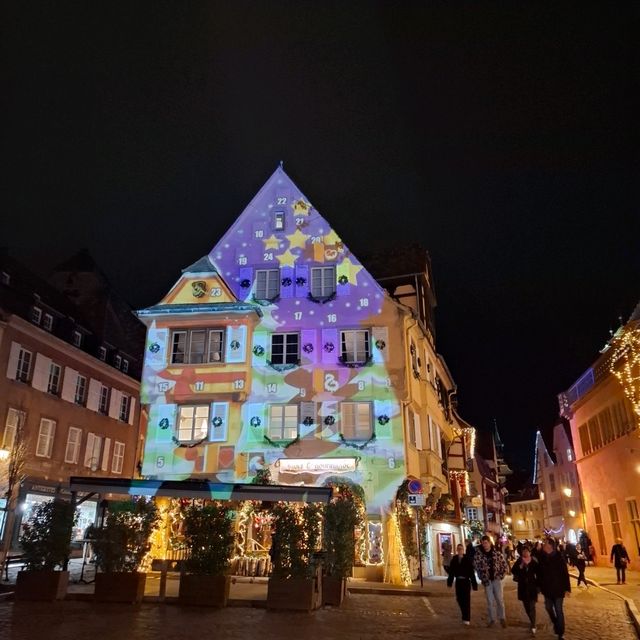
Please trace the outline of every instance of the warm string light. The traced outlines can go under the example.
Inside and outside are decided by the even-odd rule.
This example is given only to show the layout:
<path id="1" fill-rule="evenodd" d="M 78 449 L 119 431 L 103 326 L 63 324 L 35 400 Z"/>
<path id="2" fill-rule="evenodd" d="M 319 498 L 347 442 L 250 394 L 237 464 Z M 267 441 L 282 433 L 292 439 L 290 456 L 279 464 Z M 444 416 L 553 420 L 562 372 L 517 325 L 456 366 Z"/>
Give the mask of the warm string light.
<path id="1" fill-rule="evenodd" d="M 468 427 L 463 429 L 463 432 L 468 441 L 469 449 L 467 457 L 470 459 L 475 457 L 476 433 L 476 428 Z"/>
<path id="2" fill-rule="evenodd" d="M 623 388 L 625 395 L 631 403 L 636 416 L 640 419 L 640 325 L 633 328 L 626 328 L 616 340 L 614 353 L 610 362 L 610 371 L 618 380 Z"/>
<path id="3" fill-rule="evenodd" d="M 412 584 L 412 579 L 409 567 L 401 537 L 400 529 L 397 517 L 397 513 L 394 511 L 391 516 L 391 520 L 395 542 L 398 550 L 400 569 L 400 576 L 404 586 L 408 586 Z"/>

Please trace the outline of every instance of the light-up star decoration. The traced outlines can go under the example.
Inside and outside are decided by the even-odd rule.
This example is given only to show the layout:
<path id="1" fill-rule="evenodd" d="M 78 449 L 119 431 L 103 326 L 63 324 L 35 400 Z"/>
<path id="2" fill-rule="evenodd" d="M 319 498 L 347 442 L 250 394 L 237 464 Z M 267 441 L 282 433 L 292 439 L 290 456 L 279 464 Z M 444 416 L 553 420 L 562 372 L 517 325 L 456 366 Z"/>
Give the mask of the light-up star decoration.
<path id="1" fill-rule="evenodd" d="M 302 249 L 305 247 L 308 237 L 308 236 L 301 232 L 300 229 L 296 229 L 295 233 L 285 236 L 289 242 L 289 249 L 293 249 L 298 248 Z"/>
<path id="2" fill-rule="evenodd" d="M 279 262 L 281 267 L 287 266 L 289 267 L 293 267 L 296 260 L 297 260 L 298 256 L 291 253 L 290 249 L 287 249 L 286 251 L 276 257 Z"/>
<path id="3" fill-rule="evenodd" d="M 311 209 L 311 204 L 307 202 L 303 199 L 299 199 L 292 204 L 292 207 L 294 216 L 308 215 Z"/>
<path id="4" fill-rule="evenodd" d="M 269 238 L 263 239 L 264 246 L 264 250 L 270 250 L 279 248 L 280 240 L 276 236 L 272 234 Z"/>
<path id="5" fill-rule="evenodd" d="M 361 265 L 353 263 L 350 258 L 347 257 L 339 263 L 336 270 L 338 279 L 343 275 L 348 278 L 349 283 L 354 284 L 356 283 L 356 276 L 363 268 Z"/>

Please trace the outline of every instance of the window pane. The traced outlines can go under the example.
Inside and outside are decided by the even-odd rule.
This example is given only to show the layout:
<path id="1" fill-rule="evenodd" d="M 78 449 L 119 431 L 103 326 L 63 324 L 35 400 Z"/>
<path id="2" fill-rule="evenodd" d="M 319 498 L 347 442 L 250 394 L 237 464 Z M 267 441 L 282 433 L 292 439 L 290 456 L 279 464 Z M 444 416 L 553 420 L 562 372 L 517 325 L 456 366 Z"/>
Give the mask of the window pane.
<path id="1" fill-rule="evenodd" d="M 186 341 L 186 332 L 177 332 L 173 334 L 172 356 L 171 363 L 185 363 Z"/>
<path id="2" fill-rule="evenodd" d="M 223 335 L 223 331 L 209 331 L 209 349 L 208 362 L 218 362 L 222 361 Z"/>
<path id="3" fill-rule="evenodd" d="M 190 343 L 189 364 L 200 364 L 204 362 L 205 344 L 206 331 L 202 330 L 200 331 L 194 331 L 190 332 Z"/>

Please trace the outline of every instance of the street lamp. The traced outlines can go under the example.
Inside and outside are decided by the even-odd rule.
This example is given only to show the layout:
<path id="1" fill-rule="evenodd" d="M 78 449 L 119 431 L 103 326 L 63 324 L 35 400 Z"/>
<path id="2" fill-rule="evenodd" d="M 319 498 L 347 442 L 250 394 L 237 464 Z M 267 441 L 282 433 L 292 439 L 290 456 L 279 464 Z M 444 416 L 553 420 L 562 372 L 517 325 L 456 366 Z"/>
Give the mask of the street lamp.
<path id="1" fill-rule="evenodd" d="M 6 461 L 8 460 L 10 455 L 10 451 L 7 449 L 2 448 L 1 450 L 0 448 L 0 461 Z"/>
<path id="2" fill-rule="evenodd" d="M 576 513 L 574 510 L 569 510 L 568 512 L 570 517 L 575 517 Z"/>
<path id="3" fill-rule="evenodd" d="M 570 497 L 572 496 L 572 492 L 571 488 L 567 487 L 566 486 L 563 490 L 563 492 L 566 497 Z"/>

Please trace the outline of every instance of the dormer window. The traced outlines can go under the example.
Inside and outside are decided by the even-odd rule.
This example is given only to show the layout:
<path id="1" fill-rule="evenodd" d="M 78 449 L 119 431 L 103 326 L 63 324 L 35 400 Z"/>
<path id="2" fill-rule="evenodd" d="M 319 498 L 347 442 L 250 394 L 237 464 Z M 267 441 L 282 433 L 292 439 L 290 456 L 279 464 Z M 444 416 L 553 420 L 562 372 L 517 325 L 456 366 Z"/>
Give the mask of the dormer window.
<path id="1" fill-rule="evenodd" d="M 273 229 L 277 231 L 284 230 L 285 224 L 285 215 L 283 211 L 278 211 L 274 213 Z"/>
<path id="2" fill-rule="evenodd" d="M 48 331 L 52 331 L 53 325 L 53 317 L 51 314 L 45 313 L 43 319 L 42 326 L 44 330 Z"/>
<path id="3" fill-rule="evenodd" d="M 74 331 L 72 335 L 72 341 L 73 345 L 77 347 L 81 347 L 82 341 L 82 333 L 78 331 Z"/>
<path id="4" fill-rule="evenodd" d="M 38 307 L 33 306 L 31 310 L 31 320 L 34 324 L 39 325 L 40 325 L 42 318 L 42 310 Z"/>
<path id="5" fill-rule="evenodd" d="M 10 274 L 6 272 L 2 271 L 0 274 L 0 281 L 3 285 L 7 285 L 7 287 L 10 283 Z"/>
<path id="6" fill-rule="evenodd" d="M 107 350 L 104 346 L 100 346 L 98 352 L 98 356 L 101 361 L 106 361 Z"/>
<path id="7" fill-rule="evenodd" d="M 116 355 L 114 361 L 114 365 L 117 369 L 121 369 L 122 359 L 120 355 Z"/>
<path id="8" fill-rule="evenodd" d="M 123 359 L 122 366 L 122 370 L 124 373 L 128 373 L 129 367 L 129 362 L 127 359 Z"/>

